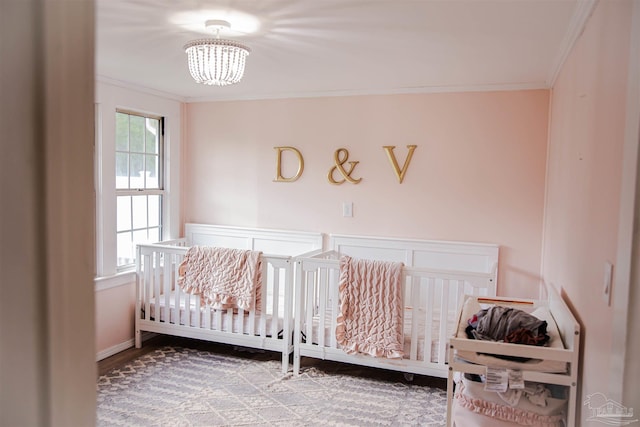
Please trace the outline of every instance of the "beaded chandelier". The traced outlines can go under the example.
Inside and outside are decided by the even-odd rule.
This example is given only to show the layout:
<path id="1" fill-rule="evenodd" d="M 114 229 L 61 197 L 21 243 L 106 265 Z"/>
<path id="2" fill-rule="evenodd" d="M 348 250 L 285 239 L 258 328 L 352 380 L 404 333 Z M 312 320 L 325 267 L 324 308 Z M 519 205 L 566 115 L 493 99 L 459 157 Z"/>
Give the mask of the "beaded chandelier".
<path id="1" fill-rule="evenodd" d="M 220 39 L 219 35 L 220 29 L 231 27 L 228 22 L 219 20 L 210 20 L 205 23 L 206 28 L 212 28 L 216 30 L 216 39 L 200 39 L 192 41 L 183 46 L 188 57 L 189 72 L 196 82 L 208 85 L 224 86 L 237 83 L 243 78 L 246 57 L 250 52 L 250 48 L 231 40 Z"/>

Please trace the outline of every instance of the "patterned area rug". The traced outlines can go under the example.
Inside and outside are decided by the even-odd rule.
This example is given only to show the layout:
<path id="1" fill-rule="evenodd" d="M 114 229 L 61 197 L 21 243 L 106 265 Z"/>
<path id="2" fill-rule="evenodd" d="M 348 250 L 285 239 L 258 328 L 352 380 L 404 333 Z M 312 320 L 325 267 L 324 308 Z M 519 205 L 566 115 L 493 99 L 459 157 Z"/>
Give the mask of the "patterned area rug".
<path id="1" fill-rule="evenodd" d="M 276 360 L 254 360 L 232 355 L 172 346 L 166 346 L 136 359 L 125 366 L 100 377 L 98 381 L 97 426 L 354 426 L 444 426 L 446 414 L 446 391 L 439 388 L 328 372 L 314 367 L 304 367 L 300 376 L 282 375 L 280 362 Z"/>

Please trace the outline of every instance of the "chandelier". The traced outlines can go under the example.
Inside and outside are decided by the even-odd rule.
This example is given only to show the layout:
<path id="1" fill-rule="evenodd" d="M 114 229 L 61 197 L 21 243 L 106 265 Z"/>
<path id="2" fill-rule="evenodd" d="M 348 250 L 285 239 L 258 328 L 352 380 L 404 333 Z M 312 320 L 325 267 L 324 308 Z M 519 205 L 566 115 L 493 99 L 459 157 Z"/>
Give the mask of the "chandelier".
<path id="1" fill-rule="evenodd" d="M 246 57 L 250 52 L 250 48 L 231 40 L 220 39 L 219 35 L 220 29 L 230 28 L 230 24 L 226 21 L 218 20 L 208 20 L 204 25 L 208 28 L 216 29 L 216 38 L 192 40 L 183 47 L 188 57 L 189 72 L 196 82 L 208 85 L 224 86 L 237 83 L 243 78 Z"/>

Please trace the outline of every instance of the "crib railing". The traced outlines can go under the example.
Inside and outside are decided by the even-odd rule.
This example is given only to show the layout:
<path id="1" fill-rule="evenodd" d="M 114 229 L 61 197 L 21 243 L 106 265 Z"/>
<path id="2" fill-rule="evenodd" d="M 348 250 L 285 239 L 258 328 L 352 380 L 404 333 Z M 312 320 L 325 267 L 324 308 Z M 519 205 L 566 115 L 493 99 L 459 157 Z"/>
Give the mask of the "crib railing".
<path id="1" fill-rule="evenodd" d="M 262 296 L 258 302 L 254 298 L 252 310 L 230 309 L 221 310 L 202 303 L 199 297 L 186 292 L 177 284 L 178 269 L 188 249 L 183 238 L 178 240 L 156 244 L 139 245 L 137 251 L 137 293 L 135 311 L 136 320 L 135 341 L 136 347 L 141 347 L 141 331 L 146 331 L 214 341 L 236 345 L 275 351 L 283 352 L 283 371 L 287 371 L 289 354 L 293 351 L 292 337 L 293 323 L 293 301 L 285 296 L 293 294 L 293 268 L 291 257 L 285 256 L 262 255 Z"/>
<path id="2" fill-rule="evenodd" d="M 456 326 L 456 315 L 465 295 L 493 296 L 495 292 L 495 272 L 490 273 L 457 271 L 450 271 L 403 267 L 403 284 L 405 357 L 401 359 L 389 359 L 360 355 L 348 355 L 341 350 L 337 342 L 335 333 L 340 302 L 338 290 L 339 280 L 339 255 L 334 252 L 327 252 L 313 257 L 297 259 L 294 343 L 294 373 L 298 373 L 302 356 L 333 360 L 412 373 L 443 377 L 447 376 L 446 356 L 448 339 L 453 333 Z"/>

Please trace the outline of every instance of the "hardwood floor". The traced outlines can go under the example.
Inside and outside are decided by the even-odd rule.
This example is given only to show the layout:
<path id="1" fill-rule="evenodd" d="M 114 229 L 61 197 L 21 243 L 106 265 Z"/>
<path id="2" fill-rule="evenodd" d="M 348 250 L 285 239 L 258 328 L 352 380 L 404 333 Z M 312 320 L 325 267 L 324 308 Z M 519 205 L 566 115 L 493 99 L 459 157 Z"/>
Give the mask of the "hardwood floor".
<path id="1" fill-rule="evenodd" d="M 120 368 L 135 359 L 143 355 L 153 351 L 165 345 L 173 345 L 170 340 L 166 339 L 171 337 L 157 336 L 145 341 L 141 349 L 137 349 L 133 347 L 101 360 L 97 362 L 98 368 L 98 375 L 101 376 L 114 369 Z"/>
<path id="2" fill-rule="evenodd" d="M 173 336 L 158 335 L 143 342 L 141 349 L 131 348 L 123 351 L 98 362 L 98 375 L 104 375 L 114 369 L 118 369 L 137 358 L 165 346 L 177 346 L 225 354 L 232 354 L 238 357 L 249 358 L 257 360 L 280 360 L 281 353 L 241 348 L 229 345 Z M 301 368 L 313 366 L 328 373 L 337 373 L 370 378 L 375 378 L 392 382 L 400 382 L 439 388 L 446 391 L 446 379 L 419 375 L 415 375 L 412 380 L 407 380 L 402 372 L 393 371 L 350 364 L 316 359 L 306 357 L 301 360 Z"/>

